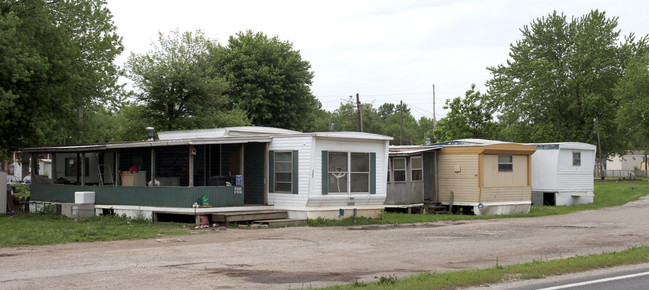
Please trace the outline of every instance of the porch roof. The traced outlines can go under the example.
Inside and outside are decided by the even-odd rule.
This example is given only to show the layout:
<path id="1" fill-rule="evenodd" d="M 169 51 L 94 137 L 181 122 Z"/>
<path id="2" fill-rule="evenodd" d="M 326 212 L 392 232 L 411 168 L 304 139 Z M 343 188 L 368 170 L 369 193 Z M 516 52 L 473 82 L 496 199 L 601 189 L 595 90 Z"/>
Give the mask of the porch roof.
<path id="1" fill-rule="evenodd" d="M 389 156 L 408 156 L 417 155 L 424 152 L 435 151 L 437 151 L 442 149 L 442 147 L 438 146 L 390 146 L 389 151 Z"/>
<path id="2" fill-rule="evenodd" d="M 267 143 L 271 142 L 271 136 L 245 136 L 243 137 L 202 138 L 171 140 L 145 141 L 98 144 L 69 146 L 37 147 L 24 149 L 23 152 L 32 153 L 60 153 L 83 152 L 87 152 L 108 151 L 118 149 L 132 148 L 155 147 L 177 146 L 190 145 L 230 144 L 253 143 Z"/>

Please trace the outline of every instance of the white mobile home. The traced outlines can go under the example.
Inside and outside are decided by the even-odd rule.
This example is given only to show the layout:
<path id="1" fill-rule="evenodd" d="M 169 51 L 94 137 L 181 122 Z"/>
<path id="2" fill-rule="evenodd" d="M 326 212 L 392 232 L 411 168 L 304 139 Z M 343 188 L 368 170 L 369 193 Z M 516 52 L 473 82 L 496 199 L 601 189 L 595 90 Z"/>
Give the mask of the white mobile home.
<path id="1" fill-rule="evenodd" d="M 379 217 L 384 207 L 386 196 L 386 176 L 388 160 L 388 148 L 391 137 L 359 132 L 321 132 L 278 135 L 269 143 L 268 152 L 269 175 L 268 201 L 277 209 L 289 210 L 290 218 L 336 218 L 354 216 Z"/>
<path id="2" fill-rule="evenodd" d="M 359 132 L 330 132 L 308 133 L 269 127 L 233 127 L 225 128 L 160 132 L 157 140 L 87 145 L 31 148 L 24 149 L 31 155 L 51 153 L 53 162 L 51 176 L 36 175 L 32 183 L 32 201 L 69 203 L 74 201 L 75 192 L 95 192 L 95 211 L 109 210 L 130 215 L 139 213 L 152 218 L 162 215 L 194 213 L 193 205 L 204 197 L 211 207 L 198 209 L 201 213 L 208 214 L 219 211 L 260 210 L 284 210 L 291 219 L 318 218 L 344 218 L 354 216 L 377 217 L 381 214 L 386 197 L 386 176 L 388 160 L 388 147 L 391 137 Z M 38 168 L 36 158 L 32 158 L 32 168 Z"/>
<path id="3" fill-rule="evenodd" d="M 596 145 L 577 142 L 560 142 L 558 143 L 533 143 L 528 145 L 534 146 L 538 149 L 532 156 L 532 188 L 534 205 L 570 205 L 592 203 L 594 195 L 594 182 L 593 173 L 595 162 Z"/>

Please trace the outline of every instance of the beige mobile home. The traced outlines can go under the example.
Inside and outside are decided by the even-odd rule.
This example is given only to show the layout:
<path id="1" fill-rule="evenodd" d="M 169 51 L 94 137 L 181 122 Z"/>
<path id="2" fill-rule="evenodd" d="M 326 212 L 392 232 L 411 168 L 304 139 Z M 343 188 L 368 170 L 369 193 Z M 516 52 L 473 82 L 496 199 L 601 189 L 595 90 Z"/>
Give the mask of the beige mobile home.
<path id="1" fill-rule="evenodd" d="M 531 155 L 536 151 L 535 147 L 521 144 L 477 139 L 465 139 L 435 144 L 444 147 L 438 153 L 439 202 L 446 205 L 453 205 L 454 210 L 462 207 L 464 211 L 471 210 L 477 215 L 528 213 L 531 205 Z"/>

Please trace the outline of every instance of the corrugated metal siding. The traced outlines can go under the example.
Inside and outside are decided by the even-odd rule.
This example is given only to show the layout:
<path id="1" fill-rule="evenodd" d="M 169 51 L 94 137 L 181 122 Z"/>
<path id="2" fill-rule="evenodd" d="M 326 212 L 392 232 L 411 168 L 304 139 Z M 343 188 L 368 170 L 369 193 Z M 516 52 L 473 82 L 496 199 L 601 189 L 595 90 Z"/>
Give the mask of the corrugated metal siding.
<path id="1" fill-rule="evenodd" d="M 510 187 L 488 187 L 482 188 L 481 198 L 480 202 L 502 202 L 525 201 L 531 201 L 531 186 L 512 186 Z"/>
<path id="2" fill-rule="evenodd" d="M 198 201 L 203 196 L 207 196 L 209 200 L 210 205 L 217 207 L 240 206 L 244 204 L 244 194 L 234 194 L 234 187 L 117 187 L 75 186 L 63 185 L 50 185 L 32 184 L 31 200 L 36 201 L 45 201 L 74 202 L 74 196 L 77 191 L 94 191 L 96 204 L 117 205 L 155 206 L 164 207 L 191 207 L 193 203 Z"/>
<path id="3" fill-rule="evenodd" d="M 264 195 L 264 185 L 265 153 L 266 143 L 246 143 L 244 149 L 244 183 L 245 191 L 244 200 L 246 204 L 264 204 L 265 200 Z"/>
<path id="4" fill-rule="evenodd" d="M 450 192 L 454 191 L 454 202 L 478 202 L 479 197 L 478 176 L 478 155 L 450 155 L 438 154 L 439 194 L 439 202 L 450 202 Z M 456 165 L 460 166 L 461 171 L 458 173 L 455 172 Z"/>

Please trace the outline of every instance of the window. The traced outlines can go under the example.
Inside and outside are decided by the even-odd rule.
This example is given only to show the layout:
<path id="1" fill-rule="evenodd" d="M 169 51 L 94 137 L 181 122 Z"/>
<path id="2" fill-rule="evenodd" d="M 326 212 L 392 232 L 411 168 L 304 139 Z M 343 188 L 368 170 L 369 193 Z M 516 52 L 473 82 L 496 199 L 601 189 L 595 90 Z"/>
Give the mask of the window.
<path id="1" fill-rule="evenodd" d="M 498 155 L 498 171 L 501 172 L 512 172 L 513 170 L 513 156 L 511 155 Z"/>
<path id="2" fill-rule="evenodd" d="M 351 171 L 350 173 L 351 177 L 350 183 L 351 187 L 351 192 L 369 192 L 370 178 L 370 160 L 369 153 L 351 153 L 350 157 Z"/>
<path id="3" fill-rule="evenodd" d="M 394 181 L 397 182 L 402 181 L 406 181 L 406 160 L 403 156 L 399 158 L 394 158 L 393 163 L 393 167 Z"/>
<path id="4" fill-rule="evenodd" d="M 275 159 L 274 188 L 275 192 L 285 192 L 290 193 L 292 192 L 293 170 L 293 159 L 292 152 L 274 152 L 275 156 L 274 161 Z"/>
<path id="5" fill-rule="evenodd" d="M 328 157 L 328 193 L 344 192 L 348 192 L 347 187 L 348 170 L 347 163 L 347 152 L 329 152 Z"/>
<path id="6" fill-rule="evenodd" d="M 581 153 L 579 152 L 572 152 L 572 165 L 575 166 L 581 166 Z"/>
<path id="7" fill-rule="evenodd" d="M 417 156 L 415 157 L 411 157 L 411 180 L 414 181 L 420 181 L 422 180 L 423 172 L 422 158 L 421 156 Z"/>
<path id="8" fill-rule="evenodd" d="M 65 158 L 65 176 L 72 177 L 76 177 L 78 173 L 77 169 L 81 167 L 81 164 L 77 164 L 77 158 Z M 89 159 L 87 156 L 85 159 L 85 168 L 84 173 L 86 177 L 89 176 Z"/>

